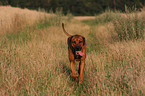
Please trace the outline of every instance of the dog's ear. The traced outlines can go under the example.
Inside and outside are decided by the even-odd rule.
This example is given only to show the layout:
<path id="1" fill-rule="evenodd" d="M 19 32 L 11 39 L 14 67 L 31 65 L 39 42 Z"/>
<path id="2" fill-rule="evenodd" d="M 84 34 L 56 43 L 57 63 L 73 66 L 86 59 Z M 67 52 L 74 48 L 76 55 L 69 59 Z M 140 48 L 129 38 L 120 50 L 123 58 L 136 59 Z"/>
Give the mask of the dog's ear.
<path id="1" fill-rule="evenodd" d="M 68 38 L 67 42 L 69 47 L 73 47 L 71 45 L 71 39 L 74 37 L 72 36 Z"/>
<path id="2" fill-rule="evenodd" d="M 83 38 L 83 45 L 85 45 L 86 44 L 85 39 L 85 37 L 81 37 Z"/>

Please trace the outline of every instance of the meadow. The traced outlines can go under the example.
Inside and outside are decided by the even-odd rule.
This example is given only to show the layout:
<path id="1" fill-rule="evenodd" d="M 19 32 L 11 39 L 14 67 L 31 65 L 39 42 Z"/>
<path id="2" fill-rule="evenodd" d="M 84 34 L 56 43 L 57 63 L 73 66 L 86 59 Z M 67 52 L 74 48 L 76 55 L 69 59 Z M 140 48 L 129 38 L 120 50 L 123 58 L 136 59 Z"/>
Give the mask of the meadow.
<path id="1" fill-rule="evenodd" d="M 141 96 L 145 95 L 145 38 L 145 11 L 139 12 L 135 11 L 131 13 L 126 13 L 107 11 L 99 15 L 94 18 L 82 19 L 76 19 L 69 13 L 65 17 L 59 9 L 56 13 L 48 13 L 43 10 L 36 11 L 32 10 L 25 9 L 15 8 L 8 6 L 0 7 L 0 96 L 12 96 L 10 95 L 19 96 L 76 96 Z M 84 80 L 82 85 L 72 82 L 71 72 L 70 65 L 68 58 L 67 43 L 67 36 L 63 32 L 61 26 L 62 21 L 64 23 L 67 31 L 71 34 L 80 34 L 86 37 L 87 47 L 87 55 L 85 68 L 84 75 Z M 76 61 L 76 69 L 78 69 L 78 65 Z"/>

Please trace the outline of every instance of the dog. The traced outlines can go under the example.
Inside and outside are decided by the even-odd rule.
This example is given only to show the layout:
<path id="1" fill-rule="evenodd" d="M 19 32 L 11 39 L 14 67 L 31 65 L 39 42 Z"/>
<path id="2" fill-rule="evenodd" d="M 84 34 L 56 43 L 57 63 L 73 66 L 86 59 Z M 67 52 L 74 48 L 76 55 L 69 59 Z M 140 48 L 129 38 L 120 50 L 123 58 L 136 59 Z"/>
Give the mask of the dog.
<path id="1" fill-rule="evenodd" d="M 86 53 L 86 46 L 85 37 L 80 35 L 71 35 L 67 33 L 64 27 L 64 23 L 62 23 L 62 27 L 63 31 L 68 37 L 67 41 L 68 45 L 69 60 L 70 62 L 72 73 L 72 77 L 74 78 L 74 82 L 78 81 L 77 80 L 78 75 L 79 77 L 79 84 L 82 84 L 83 80 L 84 69 L 85 65 Z M 75 61 L 79 61 L 79 66 L 78 73 L 76 72 L 75 67 Z M 78 74 L 79 72 L 79 76 Z"/>

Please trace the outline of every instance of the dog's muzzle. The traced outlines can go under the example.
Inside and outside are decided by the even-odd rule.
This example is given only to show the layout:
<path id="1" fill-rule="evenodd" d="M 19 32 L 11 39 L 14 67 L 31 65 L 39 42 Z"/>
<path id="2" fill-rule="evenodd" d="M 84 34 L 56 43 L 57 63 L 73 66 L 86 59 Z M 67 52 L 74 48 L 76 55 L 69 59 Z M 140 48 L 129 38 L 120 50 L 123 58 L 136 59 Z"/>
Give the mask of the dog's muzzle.
<path id="1" fill-rule="evenodd" d="M 83 56 L 84 54 L 85 53 L 81 52 L 82 47 L 78 46 L 75 46 L 75 54 L 79 56 Z"/>
<path id="2" fill-rule="evenodd" d="M 79 51 L 83 48 L 82 47 L 78 46 L 75 46 L 75 51 Z"/>

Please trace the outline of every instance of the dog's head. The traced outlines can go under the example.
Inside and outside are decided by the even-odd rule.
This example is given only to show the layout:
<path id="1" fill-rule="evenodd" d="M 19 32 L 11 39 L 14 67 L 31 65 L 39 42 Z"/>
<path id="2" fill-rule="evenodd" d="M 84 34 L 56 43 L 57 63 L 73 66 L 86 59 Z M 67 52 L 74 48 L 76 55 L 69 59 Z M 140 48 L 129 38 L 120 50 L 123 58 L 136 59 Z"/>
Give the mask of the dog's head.
<path id="1" fill-rule="evenodd" d="M 81 51 L 82 48 L 85 44 L 85 38 L 83 36 L 79 35 L 74 35 L 68 38 L 68 43 L 71 48 L 73 48 L 73 49 L 76 53 L 76 55 L 82 55 L 83 57 L 83 53 Z"/>

